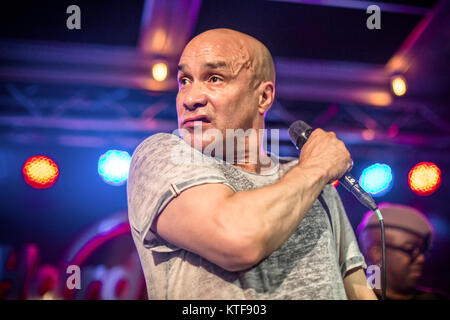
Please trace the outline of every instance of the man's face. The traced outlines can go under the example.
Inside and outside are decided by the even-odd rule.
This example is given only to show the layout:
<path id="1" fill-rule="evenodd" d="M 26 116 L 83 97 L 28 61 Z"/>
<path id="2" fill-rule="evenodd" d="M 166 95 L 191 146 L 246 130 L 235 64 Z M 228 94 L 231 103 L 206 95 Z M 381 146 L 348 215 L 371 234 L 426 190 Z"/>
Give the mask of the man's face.
<path id="1" fill-rule="evenodd" d="M 233 39 L 205 37 L 201 39 L 195 39 L 187 45 L 179 61 L 177 107 L 179 129 L 186 129 L 192 136 L 195 128 L 201 126 L 203 132 L 208 129 L 218 129 L 225 136 L 225 129 L 234 129 L 241 128 L 245 130 L 253 127 L 255 118 L 257 114 L 257 98 L 255 90 L 251 88 L 252 72 L 247 67 L 250 56 L 247 50 L 233 41 Z M 202 137 L 202 149 L 211 141 Z M 193 140 L 189 139 L 188 143 L 193 144 Z"/>
<path id="2" fill-rule="evenodd" d="M 410 292 L 415 288 L 419 279 L 422 274 L 423 266 L 425 261 L 425 257 L 423 253 L 419 253 L 418 250 L 412 256 L 398 248 L 406 250 L 411 250 L 414 248 L 419 248 L 423 243 L 423 239 L 413 234 L 399 230 L 393 229 L 386 229 L 386 253 L 387 275 L 387 281 L 392 288 L 400 292 Z"/>

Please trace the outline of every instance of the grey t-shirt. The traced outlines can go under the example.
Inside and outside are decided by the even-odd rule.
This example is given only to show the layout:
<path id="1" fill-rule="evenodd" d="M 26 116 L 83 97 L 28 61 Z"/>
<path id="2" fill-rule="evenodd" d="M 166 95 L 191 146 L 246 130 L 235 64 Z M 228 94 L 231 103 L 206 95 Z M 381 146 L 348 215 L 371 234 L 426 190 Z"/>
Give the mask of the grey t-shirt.
<path id="1" fill-rule="evenodd" d="M 129 219 L 133 238 L 139 254 L 146 281 L 149 299 L 347 299 L 342 279 L 348 270 L 358 267 L 366 268 L 364 259 L 359 249 L 354 233 L 337 192 L 332 186 L 328 185 L 323 190 L 322 195 L 331 216 L 332 224 L 320 201 L 316 200 L 292 236 L 277 250 L 250 269 L 237 272 L 229 272 L 196 254 L 177 247 L 161 238 L 150 229 L 152 222 L 172 199 L 188 188 L 205 183 L 223 183 L 236 192 L 256 189 L 275 182 L 297 163 L 297 159 L 271 158 L 278 160 L 278 164 L 264 174 L 255 174 L 247 172 L 231 164 L 209 157 L 207 162 L 194 161 L 179 150 L 190 150 L 191 154 L 202 157 L 202 153 L 192 148 L 181 139 L 171 134 L 159 133 L 148 138 L 139 145 L 133 154 L 127 186 Z"/>

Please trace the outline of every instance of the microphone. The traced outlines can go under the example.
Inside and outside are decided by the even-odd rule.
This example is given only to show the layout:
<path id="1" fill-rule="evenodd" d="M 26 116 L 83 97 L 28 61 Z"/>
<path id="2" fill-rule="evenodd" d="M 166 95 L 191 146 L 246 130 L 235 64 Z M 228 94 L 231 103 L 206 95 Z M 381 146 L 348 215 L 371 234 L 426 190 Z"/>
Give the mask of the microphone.
<path id="1" fill-rule="evenodd" d="M 379 210 L 375 202 L 371 196 L 365 191 L 361 188 L 356 179 L 349 173 L 347 173 L 339 179 L 340 183 L 359 200 L 361 204 L 374 211 Z M 308 139 L 313 130 L 310 126 L 303 121 L 298 120 L 291 125 L 289 129 L 289 134 L 293 143 L 299 151 L 301 149 Z"/>
<path id="2" fill-rule="evenodd" d="M 361 188 L 354 177 L 349 173 L 347 173 L 339 179 L 340 183 L 357 198 L 360 202 L 362 204 L 371 210 L 375 212 L 380 224 L 380 228 L 382 248 L 382 300 L 386 300 L 386 275 L 385 232 L 383 217 L 375 202 L 371 196 Z M 305 144 L 313 130 L 309 125 L 299 119 L 291 125 L 289 129 L 289 134 L 293 142 L 299 151 L 304 144 Z"/>

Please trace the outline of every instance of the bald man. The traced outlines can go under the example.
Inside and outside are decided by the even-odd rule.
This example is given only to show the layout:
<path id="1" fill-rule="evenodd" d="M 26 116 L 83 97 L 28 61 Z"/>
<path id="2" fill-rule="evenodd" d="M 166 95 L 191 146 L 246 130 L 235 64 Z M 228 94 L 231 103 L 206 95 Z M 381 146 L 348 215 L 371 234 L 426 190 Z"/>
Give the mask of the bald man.
<path id="1" fill-rule="evenodd" d="M 179 61 L 177 105 L 179 136 L 161 133 L 149 137 L 138 146 L 133 155 L 127 186 L 129 218 L 133 237 L 141 260 L 150 299 L 376 299 L 374 292 L 367 287 L 364 270 L 366 266 L 338 194 L 329 183 L 342 176 L 352 165 L 350 155 L 342 142 L 331 132 L 316 129 L 303 148 L 299 159 L 280 158 L 263 150 L 260 133 L 264 128 L 264 116 L 273 104 L 275 93 L 275 72 L 272 58 L 267 48 L 257 40 L 243 33 L 226 29 L 214 29 L 198 35 L 187 44 Z M 240 131 L 256 133 L 245 135 L 239 147 L 226 133 Z"/>

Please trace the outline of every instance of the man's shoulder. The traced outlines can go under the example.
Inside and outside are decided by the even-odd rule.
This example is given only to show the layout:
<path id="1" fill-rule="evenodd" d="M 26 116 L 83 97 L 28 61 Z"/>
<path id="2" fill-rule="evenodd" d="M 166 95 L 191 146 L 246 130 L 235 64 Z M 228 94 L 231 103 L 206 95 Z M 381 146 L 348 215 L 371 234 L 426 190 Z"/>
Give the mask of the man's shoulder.
<path id="1" fill-rule="evenodd" d="M 142 141 L 134 150 L 130 167 L 130 172 L 134 172 L 140 168 L 144 168 L 148 170 L 152 168 L 156 170 L 160 170 L 171 163 L 172 152 L 177 144 L 178 146 L 183 140 L 173 134 L 165 133 L 156 133 Z"/>
<path id="2" fill-rule="evenodd" d="M 182 141 L 178 136 L 168 133 L 157 133 L 148 137 L 139 144 L 135 149 L 134 154 L 140 153 L 148 151 L 154 151 L 154 150 L 167 148 L 179 143 Z"/>
<path id="3" fill-rule="evenodd" d="M 135 159 L 144 156 L 152 156 L 166 155 L 171 153 L 172 148 L 178 145 L 182 144 L 183 140 L 179 137 L 175 135 L 169 133 L 161 132 L 150 136 L 141 142 L 134 150 L 132 158 Z"/>

